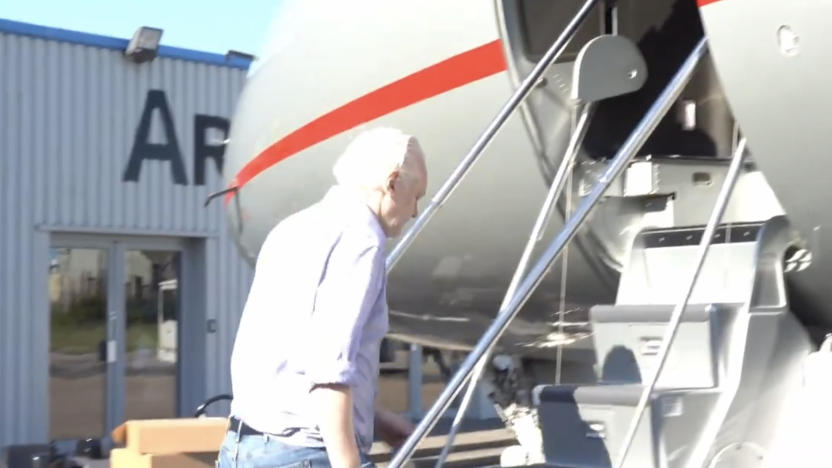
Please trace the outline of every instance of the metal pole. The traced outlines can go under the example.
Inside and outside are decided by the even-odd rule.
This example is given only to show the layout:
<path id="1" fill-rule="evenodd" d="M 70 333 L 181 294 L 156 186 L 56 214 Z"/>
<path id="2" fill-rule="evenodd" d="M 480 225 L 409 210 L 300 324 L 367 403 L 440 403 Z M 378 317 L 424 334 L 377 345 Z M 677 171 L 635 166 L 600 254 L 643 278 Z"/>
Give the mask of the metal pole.
<path id="1" fill-rule="evenodd" d="M 726 176 L 698 248 L 696 264 L 681 300 L 676 304 L 664 334 L 659 352 L 659 361 L 647 387 L 642 391 L 639 401 L 625 437 L 623 446 L 615 466 L 621 468 L 632 443 L 643 413 L 667 358 L 670 347 L 680 324 L 683 312 L 687 305 L 703 265 L 714 235 L 715 230 L 720 221 L 731 195 L 741 168 L 747 139 L 743 138 L 737 148 L 734 154 Z"/>
<path id="2" fill-rule="evenodd" d="M 587 0 L 582 7 L 515 92 L 480 136 L 468 153 L 432 199 L 430 203 L 403 236 L 387 257 L 386 264 L 388 272 L 392 269 L 416 237 L 453 192 L 493 138 L 514 110 L 526 97 L 545 71 L 557 58 L 563 51 L 585 17 L 599 0 Z"/>
<path id="3" fill-rule="evenodd" d="M 412 454 L 417 444 L 434 426 L 440 414 L 446 410 L 453 398 L 457 396 L 462 386 L 480 358 L 488 352 L 543 278 L 567 243 L 573 238 L 578 229 L 615 178 L 619 175 L 641 147 L 683 89 L 706 49 L 705 39 L 701 39 L 685 62 L 621 148 L 591 192 L 582 202 L 520 285 L 517 293 L 506 308 L 501 309 L 495 320 L 463 362 L 461 366 L 432 407 L 391 461 L 390 468 L 400 468 Z"/>
<path id="4" fill-rule="evenodd" d="M 500 310 L 504 309 L 514 295 L 517 287 L 525 272 L 535 246 L 540 239 L 546 226 L 555 202 L 558 198 L 563 189 L 567 174 L 571 168 L 578 152 L 579 145 L 586 131 L 591 104 L 585 104 L 582 109 L 579 120 L 568 144 L 563 158 L 545 199 L 532 230 L 520 260 L 501 304 Z M 469 381 L 467 389 L 446 439 L 446 443 L 435 465 L 438 468 L 442 466 L 450 452 L 451 447 L 467 411 L 474 393 L 487 365 L 490 353 L 486 353 L 478 363 Z"/>
<path id="5" fill-rule="evenodd" d="M 410 418 L 415 421 L 421 417 L 422 409 L 423 364 L 423 354 L 421 345 L 411 344 L 409 349 L 408 376 L 408 411 Z"/>
<path id="6" fill-rule="evenodd" d="M 566 179 L 573 166 L 578 153 L 579 145 L 583 142 L 588 126 L 589 119 L 594 107 L 594 103 L 586 103 L 583 108 L 576 126 L 565 153 L 568 163 L 560 165 L 552 183 L 552 186 L 542 209 L 543 217 L 538 219 L 534 228 L 539 232 L 534 242 L 539 242 L 542 238 L 544 230 L 553 212 L 554 203 L 560 196 L 563 190 Z M 523 275 L 520 275 L 512 280 L 515 289 Z"/>

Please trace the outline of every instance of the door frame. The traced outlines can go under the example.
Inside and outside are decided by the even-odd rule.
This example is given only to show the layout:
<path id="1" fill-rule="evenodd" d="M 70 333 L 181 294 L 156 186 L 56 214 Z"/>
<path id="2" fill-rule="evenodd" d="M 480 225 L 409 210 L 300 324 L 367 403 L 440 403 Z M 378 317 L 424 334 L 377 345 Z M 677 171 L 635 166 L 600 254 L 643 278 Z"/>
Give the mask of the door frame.
<path id="1" fill-rule="evenodd" d="M 109 440 L 112 430 L 125 421 L 126 395 L 126 300 L 124 288 L 125 277 L 125 255 L 128 250 L 147 250 L 179 252 L 180 256 L 178 271 L 180 289 L 178 293 L 179 324 L 177 328 L 177 370 L 174 400 L 177 415 L 182 416 L 183 396 L 181 381 L 185 372 L 180 350 L 191 346 L 182 346 L 183 338 L 187 340 L 187 334 L 182 332 L 182 316 L 188 305 L 184 303 L 187 297 L 181 290 L 193 282 L 183 276 L 192 274 L 191 270 L 182 266 L 188 263 L 192 263 L 194 259 L 186 258 L 196 250 L 189 247 L 188 239 L 163 236 L 141 236 L 77 233 L 51 232 L 50 237 L 49 248 L 76 248 L 99 249 L 107 251 L 107 279 L 106 324 L 107 332 L 105 410 L 104 433 L 100 437 Z"/>

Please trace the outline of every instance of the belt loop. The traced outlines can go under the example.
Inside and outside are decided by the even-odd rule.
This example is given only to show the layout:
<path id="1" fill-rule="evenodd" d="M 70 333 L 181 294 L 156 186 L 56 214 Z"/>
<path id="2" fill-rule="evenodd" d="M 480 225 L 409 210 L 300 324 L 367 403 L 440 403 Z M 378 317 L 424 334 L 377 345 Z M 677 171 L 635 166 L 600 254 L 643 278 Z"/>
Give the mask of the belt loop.
<path id="1" fill-rule="evenodd" d="M 238 424 L 236 438 L 236 444 L 234 448 L 233 455 L 234 468 L 237 468 L 238 464 L 238 459 L 239 449 L 241 437 L 242 419 L 238 419 Z"/>

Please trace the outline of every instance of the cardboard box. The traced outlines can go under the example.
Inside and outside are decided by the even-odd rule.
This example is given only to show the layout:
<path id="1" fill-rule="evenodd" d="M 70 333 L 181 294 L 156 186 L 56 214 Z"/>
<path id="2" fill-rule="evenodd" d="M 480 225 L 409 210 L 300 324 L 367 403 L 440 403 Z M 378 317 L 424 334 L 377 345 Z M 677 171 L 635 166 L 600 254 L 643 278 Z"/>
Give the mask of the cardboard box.
<path id="1" fill-rule="evenodd" d="M 121 449 L 113 449 L 110 454 L 110 468 L 213 468 L 217 456 L 216 452 L 210 453 L 188 453 L 159 455 L 138 453 L 130 449 L 123 448 Z"/>
<path id="2" fill-rule="evenodd" d="M 219 449 L 226 434 L 228 422 L 226 418 L 194 418 L 139 420 L 128 421 L 117 428 L 112 433 L 113 440 L 118 444 L 125 444 L 127 449 L 137 454 L 150 454 L 154 455 L 196 453 L 216 453 Z"/>

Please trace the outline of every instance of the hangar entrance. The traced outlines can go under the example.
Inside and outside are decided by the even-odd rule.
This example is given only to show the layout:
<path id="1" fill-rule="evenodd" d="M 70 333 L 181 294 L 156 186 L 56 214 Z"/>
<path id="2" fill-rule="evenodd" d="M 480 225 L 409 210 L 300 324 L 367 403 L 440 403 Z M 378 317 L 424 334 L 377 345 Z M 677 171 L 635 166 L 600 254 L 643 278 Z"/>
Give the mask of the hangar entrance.
<path id="1" fill-rule="evenodd" d="M 48 291 L 50 301 L 49 324 L 49 439 L 72 440 L 105 437 L 124 420 L 178 417 L 182 411 L 180 394 L 180 316 L 188 307 L 179 291 L 182 254 L 185 242 L 176 238 L 103 237 L 74 234 L 53 234 L 51 239 Z"/>

